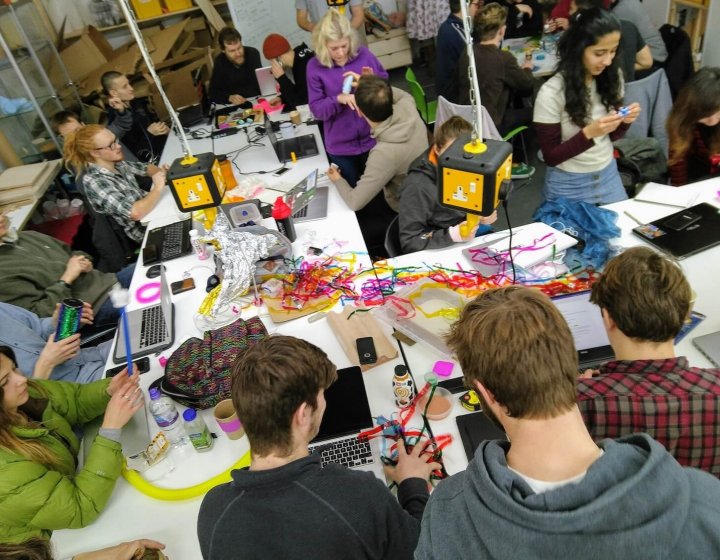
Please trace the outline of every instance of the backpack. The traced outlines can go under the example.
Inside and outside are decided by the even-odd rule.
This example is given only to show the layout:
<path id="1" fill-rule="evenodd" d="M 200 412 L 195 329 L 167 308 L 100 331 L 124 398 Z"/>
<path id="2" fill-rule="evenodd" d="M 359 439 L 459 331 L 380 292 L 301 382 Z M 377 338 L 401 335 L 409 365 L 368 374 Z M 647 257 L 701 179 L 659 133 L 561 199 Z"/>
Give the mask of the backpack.
<path id="1" fill-rule="evenodd" d="M 204 331 L 203 339 L 192 337 L 181 344 L 168 359 L 165 369 L 165 375 L 153 383 L 150 387 L 159 387 L 162 392 L 183 405 L 197 409 L 205 409 L 213 407 L 222 400 L 230 398 L 231 368 L 237 358 L 245 350 L 267 336 L 266 328 L 257 316 L 246 321 L 241 318 L 230 324 L 215 330 Z"/>
<path id="2" fill-rule="evenodd" d="M 624 138 L 614 142 L 616 162 L 623 185 L 629 197 L 633 198 L 641 186 L 648 182 L 667 183 L 667 160 L 661 145 L 657 139 L 650 137 L 646 138 Z"/>

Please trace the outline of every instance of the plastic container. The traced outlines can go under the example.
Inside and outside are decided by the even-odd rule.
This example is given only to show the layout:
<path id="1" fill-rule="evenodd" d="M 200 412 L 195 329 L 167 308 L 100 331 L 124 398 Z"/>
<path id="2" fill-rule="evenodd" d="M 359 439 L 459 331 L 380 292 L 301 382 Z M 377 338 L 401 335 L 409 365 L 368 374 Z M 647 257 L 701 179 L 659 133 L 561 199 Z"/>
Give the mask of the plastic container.
<path id="1" fill-rule="evenodd" d="M 453 406 L 453 398 L 451 392 L 442 387 L 436 387 L 435 391 L 427 409 L 426 417 L 430 420 L 436 421 L 444 419 L 451 413 Z M 429 392 L 419 400 L 418 405 L 419 410 L 423 412 L 427 404 L 430 394 Z"/>
<path id="2" fill-rule="evenodd" d="M 206 245 L 200 241 L 199 237 L 199 233 L 197 229 L 193 229 L 189 231 L 190 241 L 194 251 L 199 260 L 204 260 L 208 258 L 209 254 Z"/>
<path id="3" fill-rule="evenodd" d="M 192 8 L 193 4 L 192 0 L 164 0 L 165 7 L 167 8 L 167 11 L 172 12 L 180 10 L 188 9 Z"/>
<path id="4" fill-rule="evenodd" d="M 173 447 L 178 447 L 183 445 L 187 442 L 178 411 L 173 401 L 168 397 L 162 395 L 159 389 L 155 388 L 151 388 L 149 392 L 150 400 L 150 411 L 154 418 L 157 424 L 166 436 Z"/>
<path id="5" fill-rule="evenodd" d="M 263 218 L 257 205 L 253 201 L 241 204 L 231 207 L 228 213 L 233 227 L 242 227 L 250 225 L 260 225 Z"/>
<path id="6" fill-rule="evenodd" d="M 195 451 L 200 452 L 208 451 L 212 448 L 214 441 L 207 426 L 202 418 L 198 416 L 195 409 L 190 408 L 183 412 L 184 425 L 185 431 Z"/>
<path id="7" fill-rule="evenodd" d="M 162 15 L 162 8 L 160 0 L 131 0 L 133 8 L 138 19 L 144 19 Z"/>

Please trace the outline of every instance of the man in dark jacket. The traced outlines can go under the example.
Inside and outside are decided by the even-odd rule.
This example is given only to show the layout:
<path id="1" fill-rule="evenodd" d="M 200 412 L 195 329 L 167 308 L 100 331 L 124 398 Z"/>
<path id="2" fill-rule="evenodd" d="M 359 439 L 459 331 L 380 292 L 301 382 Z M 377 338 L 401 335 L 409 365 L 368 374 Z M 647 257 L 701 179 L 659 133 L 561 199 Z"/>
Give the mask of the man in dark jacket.
<path id="1" fill-rule="evenodd" d="M 307 64 L 315 54 L 304 42 L 293 49 L 285 37 L 278 34 L 269 34 L 263 44 L 263 56 L 270 61 L 273 75 L 279 84 L 282 100 L 288 110 L 293 110 L 299 105 L 306 105 L 308 101 L 306 72 Z"/>
<path id="2" fill-rule="evenodd" d="M 569 326 L 551 300 L 537 289 L 517 285 L 484 292 L 465 307 L 446 340 L 462 366 L 466 384 L 477 390 L 485 413 L 501 425 L 509 441 L 483 441 L 465 471 L 439 484 L 428 503 L 415 558 L 493 559 L 508 558 L 563 559 L 631 557 L 635 559 L 715 557 L 720 549 L 720 482 L 708 473 L 680 466 L 661 445 L 643 433 L 616 440 L 607 439 L 596 444 L 586 429 L 576 403 L 577 354 Z"/>
<path id="3" fill-rule="evenodd" d="M 255 70 L 261 67 L 260 54 L 256 48 L 243 46 L 241 34 L 232 27 L 225 27 L 219 32 L 218 39 L 221 52 L 215 59 L 209 87 L 209 97 L 211 101 L 224 105 L 241 105 L 247 102 L 247 98 L 259 96 L 260 92 Z"/>
<path id="4" fill-rule="evenodd" d="M 202 555 L 205 560 L 236 560 L 240 549 L 244 559 L 277 558 L 411 559 L 417 540 L 419 524 L 428 496 L 427 478 L 438 465 L 419 455 L 422 445 L 416 445 L 409 454 L 400 440 L 398 466 L 386 469 L 386 474 L 399 484 L 397 501 L 373 474 L 330 463 L 322 467 L 319 454 L 308 455 L 308 444 L 317 435 L 326 405 L 324 392 L 337 378 L 336 369 L 322 350 L 306 341 L 291 337 L 273 335 L 262 340 L 242 354 L 233 366 L 231 391 L 233 403 L 250 442 L 252 458 L 250 468 L 232 471 L 232 482 L 214 488 L 205 496 L 199 512 L 197 529 Z"/>
<path id="5" fill-rule="evenodd" d="M 451 13 L 439 28 L 436 43 L 437 62 L 436 67 L 436 94 L 454 103 L 458 103 L 458 84 L 457 79 L 458 63 L 461 53 L 466 49 L 460 3 L 463 0 L 449 0 L 450 9 Z M 482 0 L 472 0 L 468 6 L 468 11 L 471 21 L 475 16 Z"/>

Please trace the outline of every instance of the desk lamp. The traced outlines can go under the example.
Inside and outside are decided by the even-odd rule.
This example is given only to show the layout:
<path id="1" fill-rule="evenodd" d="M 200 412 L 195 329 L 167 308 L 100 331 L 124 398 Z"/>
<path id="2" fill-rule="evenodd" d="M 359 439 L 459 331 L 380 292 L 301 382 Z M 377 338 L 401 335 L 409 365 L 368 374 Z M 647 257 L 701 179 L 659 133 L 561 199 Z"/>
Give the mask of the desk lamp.
<path id="1" fill-rule="evenodd" d="M 441 156 L 438 163 L 439 170 L 438 177 L 439 200 L 441 205 L 466 212 L 467 219 L 460 228 L 461 235 L 466 236 L 479 222 L 479 217 L 491 215 L 500 202 L 506 200 L 511 189 L 512 159 L 512 147 L 508 142 L 493 140 L 482 140 L 482 117 L 480 96 L 471 33 L 471 23 L 467 8 L 467 0 L 461 0 L 461 8 L 465 40 L 469 59 L 470 95 L 474 118 L 472 135 L 459 137 Z"/>
<path id="2" fill-rule="evenodd" d="M 128 0 L 118 0 L 133 36 L 164 103 L 179 137 L 184 156 L 173 161 L 167 175 L 170 187 L 178 209 L 182 211 L 190 211 L 206 209 L 206 218 L 213 222 L 217 206 L 221 203 L 225 190 L 225 184 L 220 164 L 215 154 L 209 152 L 196 155 L 193 154 L 182 126 L 176 113 L 165 93 L 141 34 Z"/>

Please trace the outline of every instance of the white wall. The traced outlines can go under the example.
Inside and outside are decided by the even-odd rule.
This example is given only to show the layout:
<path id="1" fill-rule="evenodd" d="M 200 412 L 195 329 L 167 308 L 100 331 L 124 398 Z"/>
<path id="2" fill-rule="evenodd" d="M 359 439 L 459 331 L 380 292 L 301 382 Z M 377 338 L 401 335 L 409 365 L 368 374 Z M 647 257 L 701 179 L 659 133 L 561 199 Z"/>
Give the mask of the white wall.
<path id="1" fill-rule="evenodd" d="M 704 39 L 702 65 L 720 67 L 720 36 L 717 32 L 720 27 L 720 2 L 717 0 L 712 0 L 710 4 Z"/>

